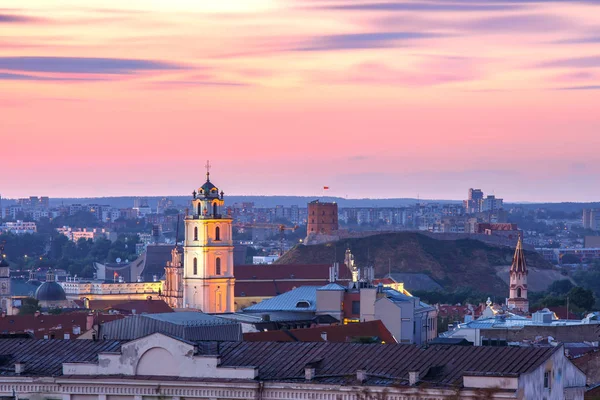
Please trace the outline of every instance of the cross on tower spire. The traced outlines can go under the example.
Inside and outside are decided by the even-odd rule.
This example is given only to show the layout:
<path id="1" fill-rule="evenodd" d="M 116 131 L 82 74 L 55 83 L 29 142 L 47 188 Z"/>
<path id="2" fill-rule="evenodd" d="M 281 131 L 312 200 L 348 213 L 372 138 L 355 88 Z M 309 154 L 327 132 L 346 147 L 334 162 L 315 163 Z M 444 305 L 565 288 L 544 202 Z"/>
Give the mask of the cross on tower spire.
<path id="1" fill-rule="evenodd" d="M 211 165 L 209 160 L 207 160 L 205 167 L 207 172 L 206 173 L 207 181 L 211 180 L 210 179 L 210 171 Z"/>

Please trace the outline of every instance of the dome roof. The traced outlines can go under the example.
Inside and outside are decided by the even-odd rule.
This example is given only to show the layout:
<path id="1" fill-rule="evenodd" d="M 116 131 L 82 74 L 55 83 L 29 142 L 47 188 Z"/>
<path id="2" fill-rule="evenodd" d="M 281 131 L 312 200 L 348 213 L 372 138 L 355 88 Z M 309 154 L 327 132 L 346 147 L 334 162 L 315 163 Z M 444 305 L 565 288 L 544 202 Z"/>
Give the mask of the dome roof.
<path id="1" fill-rule="evenodd" d="M 35 298 L 40 301 L 59 301 L 66 300 L 66 295 L 62 287 L 58 283 L 54 282 L 46 282 L 37 288 L 35 295 Z"/>

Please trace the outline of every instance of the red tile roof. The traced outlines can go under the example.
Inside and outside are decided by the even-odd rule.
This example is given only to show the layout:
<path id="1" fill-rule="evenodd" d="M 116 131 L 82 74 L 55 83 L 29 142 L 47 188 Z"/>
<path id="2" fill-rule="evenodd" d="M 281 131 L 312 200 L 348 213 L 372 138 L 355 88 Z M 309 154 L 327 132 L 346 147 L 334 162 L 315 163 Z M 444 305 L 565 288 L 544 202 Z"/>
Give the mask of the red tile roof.
<path id="1" fill-rule="evenodd" d="M 173 312 L 173 309 L 168 306 L 169 305 L 162 300 L 134 300 L 124 301 L 121 299 L 115 299 L 111 300 L 90 300 L 89 305 L 89 310 L 100 311 L 107 311 L 114 310 L 126 314 L 131 314 L 132 310 L 136 310 L 136 314 L 147 313 L 151 314 L 154 313 L 158 313 Z M 83 301 L 76 301 L 77 304 L 83 307 Z"/>
<path id="2" fill-rule="evenodd" d="M 270 265 L 236 265 L 235 270 L 236 284 L 238 281 L 267 279 L 269 280 L 294 279 L 325 280 L 329 280 L 329 269 L 332 264 L 310 264 L 306 265 L 298 264 L 272 264 Z M 339 268 L 339 279 L 345 280 L 351 278 L 348 268 L 341 264 Z"/>
<path id="3" fill-rule="evenodd" d="M 279 330 L 250 333 L 244 333 L 244 341 L 258 341 L 263 342 L 267 341 L 278 342 L 326 342 L 350 342 L 353 338 L 362 337 L 376 337 L 388 344 L 397 343 L 393 336 L 387 329 L 380 320 L 367 322 L 355 323 L 344 325 L 318 326 L 310 328 L 286 330 Z M 323 340 L 322 333 L 326 333 L 327 340 Z"/>
<path id="4" fill-rule="evenodd" d="M 235 291 L 235 297 L 272 297 L 289 291 L 296 287 L 305 286 L 322 286 L 329 283 L 329 272 L 330 264 L 301 265 L 299 264 L 272 264 L 270 265 L 243 265 L 235 266 L 235 276 L 236 280 Z M 342 264 L 339 268 L 339 280 L 348 280 L 350 277 L 350 271 Z"/>
<path id="5" fill-rule="evenodd" d="M 73 339 L 82 334 L 89 328 L 91 328 L 90 321 L 88 323 L 88 313 L 84 312 L 74 312 L 65 314 L 51 315 L 42 314 L 36 315 L 21 315 L 5 316 L 0 318 L 0 333 L 31 333 L 35 338 L 44 339 L 45 335 L 59 339 L 63 339 L 65 334 L 69 334 Z M 122 318 L 122 315 L 99 314 L 93 317 L 96 324 L 111 321 Z M 79 327 L 79 334 L 76 333 L 76 327 Z"/>
<path id="6" fill-rule="evenodd" d="M 270 281 L 258 281 L 254 282 L 250 281 L 245 281 L 239 282 L 236 277 L 236 282 L 234 290 L 235 293 L 235 297 L 273 297 L 291 290 L 297 287 L 304 286 L 323 286 L 330 282 L 326 280 L 291 281 L 293 280 L 281 281 L 274 280 Z"/>

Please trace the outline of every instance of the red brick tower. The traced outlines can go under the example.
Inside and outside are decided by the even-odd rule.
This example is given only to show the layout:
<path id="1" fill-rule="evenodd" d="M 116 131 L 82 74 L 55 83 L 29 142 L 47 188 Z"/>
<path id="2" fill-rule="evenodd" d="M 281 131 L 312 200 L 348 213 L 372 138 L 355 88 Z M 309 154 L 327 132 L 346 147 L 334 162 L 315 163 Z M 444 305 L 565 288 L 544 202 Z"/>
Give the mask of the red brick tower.
<path id="1" fill-rule="evenodd" d="M 324 203 L 317 200 L 308 203 L 308 224 L 307 231 L 308 235 L 315 234 L 332 235 L 336 235 L 339 227 L 338 222 L 338 205 L 335 203 Z"/>

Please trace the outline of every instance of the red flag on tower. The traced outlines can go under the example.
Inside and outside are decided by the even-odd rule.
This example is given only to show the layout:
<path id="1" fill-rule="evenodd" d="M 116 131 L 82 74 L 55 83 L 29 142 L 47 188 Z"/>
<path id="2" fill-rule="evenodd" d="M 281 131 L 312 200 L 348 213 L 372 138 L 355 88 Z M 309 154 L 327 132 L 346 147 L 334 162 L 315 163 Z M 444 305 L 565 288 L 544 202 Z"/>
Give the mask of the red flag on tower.
<path id="1" fill-rule="evenodd" d="M 324 186 L 323 190 L 324 189 L 325 190 L 329 190 L 329 186 Z"/>

